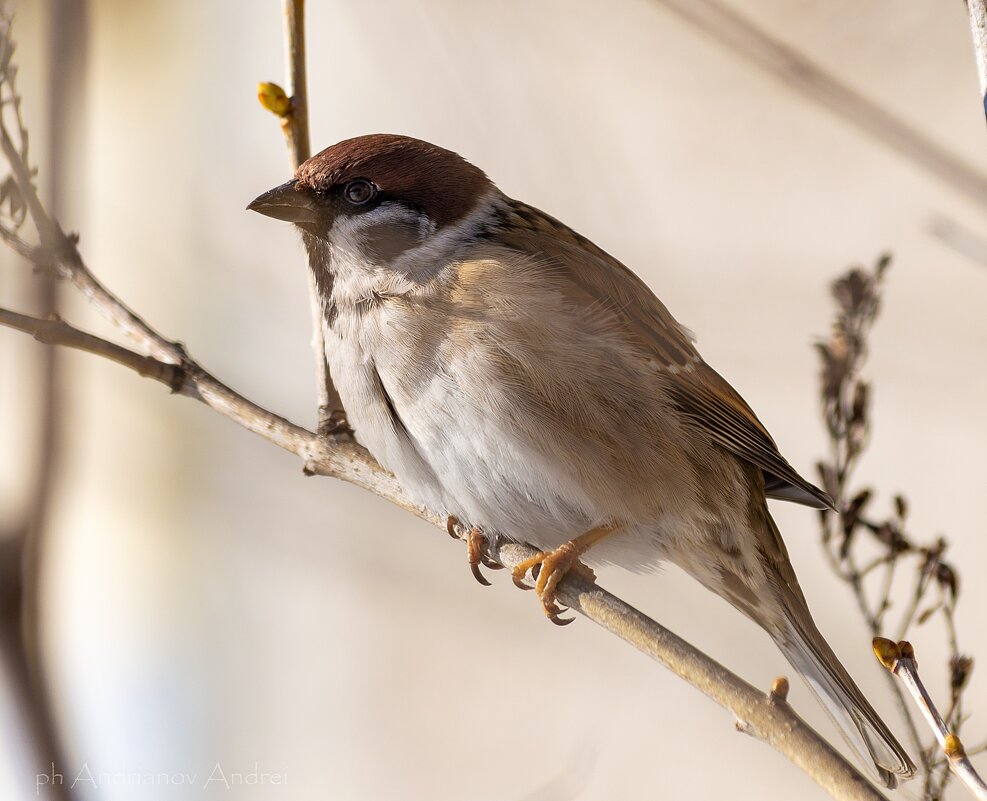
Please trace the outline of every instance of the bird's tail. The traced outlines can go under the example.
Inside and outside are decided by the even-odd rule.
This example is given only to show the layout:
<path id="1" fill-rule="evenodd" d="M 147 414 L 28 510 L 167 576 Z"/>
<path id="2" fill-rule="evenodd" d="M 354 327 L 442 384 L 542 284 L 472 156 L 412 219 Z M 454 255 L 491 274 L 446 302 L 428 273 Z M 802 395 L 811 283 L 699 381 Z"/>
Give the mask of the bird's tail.
<path id="1" fill-rule="evenodd" d="M 773 636 L 777 644 L 793 667 L 803 676 L 810 688 L 828 712 L 854 750 L 863 758 L 873 760 L 882 781 L 890 788 L 897 786 L 898 780 L 910 778 L 916 769 L 907 754 L 860 691 L 812 621 L 806 609 L 804 615 L 797 605 L 788 605 L 789 626 Z"/>

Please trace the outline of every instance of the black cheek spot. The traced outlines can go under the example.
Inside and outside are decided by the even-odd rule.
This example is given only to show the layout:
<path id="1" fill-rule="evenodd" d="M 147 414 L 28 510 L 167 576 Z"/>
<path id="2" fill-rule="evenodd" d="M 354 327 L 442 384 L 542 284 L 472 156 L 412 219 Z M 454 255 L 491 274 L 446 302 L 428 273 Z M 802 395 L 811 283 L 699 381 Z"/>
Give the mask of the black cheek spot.
<path id="1" fill-rule="evenodd" d="M 363 235 L 362 240 L 363 246 L 367 254 L 376 261 L 383 263 L 392 261 L 408 250 L 418 246 L 422 240 L 421 233 L 419 227 L 412 223 L 398 223 L 388 222 L 368 229 Z"/>

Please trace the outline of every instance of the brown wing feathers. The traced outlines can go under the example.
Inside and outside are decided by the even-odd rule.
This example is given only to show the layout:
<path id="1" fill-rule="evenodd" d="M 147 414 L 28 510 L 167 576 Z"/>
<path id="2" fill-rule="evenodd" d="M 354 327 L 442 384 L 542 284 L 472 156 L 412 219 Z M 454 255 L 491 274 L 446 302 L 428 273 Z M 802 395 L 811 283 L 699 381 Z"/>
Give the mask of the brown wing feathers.
<path id="1" fill-rule="evenodd" d="M 767 431 L 747 404 L 727 382 L 701 359 L 689 336 L 641 280 L 618 261 L 558 221 L 530 206 L 514 202 L 512 223 L 522 222 L 526 231 L 518 235 L 520 250 L 539 252 L 565 273 L 567 279 L 588 296 L 590 302 L 603 304 L 612 311 L 641 342 L 668 376 L 668 386 L 681 412 L 717 444 L 763 470 L 767 496 L 795 502 L 820 509 L 832 507 L 832 501 L 823 491 L 801 477 L 783 457 Z M 586 263 L 587 249 L 596 258 Z"/>

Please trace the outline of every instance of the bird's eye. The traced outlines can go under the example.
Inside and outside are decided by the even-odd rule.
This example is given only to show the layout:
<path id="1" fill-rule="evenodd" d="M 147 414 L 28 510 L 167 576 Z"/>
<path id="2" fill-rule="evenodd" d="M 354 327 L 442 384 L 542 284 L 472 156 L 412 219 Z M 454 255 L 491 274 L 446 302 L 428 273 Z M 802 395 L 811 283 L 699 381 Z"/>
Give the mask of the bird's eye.
<path id="1" fill-rule="evenodd" d="M 377 189 L 374 184 L 367 180 L 363 179 L 357 179 L 347 183 L 344 188 L 343 193 L 346 200 L 351 204 L 357 206 L 364 205 L 370 201 L 377 193 Z"/>

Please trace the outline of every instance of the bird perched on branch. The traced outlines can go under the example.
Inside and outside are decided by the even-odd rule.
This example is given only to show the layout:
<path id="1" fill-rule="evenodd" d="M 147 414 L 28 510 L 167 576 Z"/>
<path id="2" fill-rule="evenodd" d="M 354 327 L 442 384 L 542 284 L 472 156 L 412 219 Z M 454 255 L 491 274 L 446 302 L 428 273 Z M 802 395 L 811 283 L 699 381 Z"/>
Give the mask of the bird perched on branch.
<path id="1" fill-rule="evenodd" d="M 329 366 L 357 437 L 420 503 L 465 524 L 476 575 L 484 533 L 532 543 L 542 552 L 514 571 L 519 584 L 531 570 L 544 609 L 553 622 L 567 622 L 555 600 L 556 585 L 568 570 L 609 563 L 642 572 L 665 560 L 676 564 L 764 628 L 816 693 L 859 753 L 870 755 L 888 787 L 914 772 L 912 762 L 854 683 L 814 624 L 766 498 L 780 498 L 820 509 L 832 504 L 827 496 L 793 470 L 744 399 L 698 354 L 691 337 L 639 277 L 590 241 L 548 215 L 499 191 L 482 171 L 451 151 L 406 136 L 371 135 L 340 142 L 303 163 L 292 180 L 259 196 L 247 208 L 295 224 L 301 231 L 322 304 Z"/>

